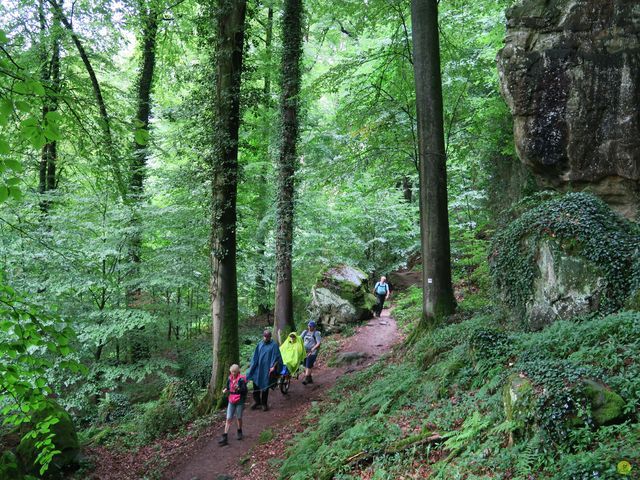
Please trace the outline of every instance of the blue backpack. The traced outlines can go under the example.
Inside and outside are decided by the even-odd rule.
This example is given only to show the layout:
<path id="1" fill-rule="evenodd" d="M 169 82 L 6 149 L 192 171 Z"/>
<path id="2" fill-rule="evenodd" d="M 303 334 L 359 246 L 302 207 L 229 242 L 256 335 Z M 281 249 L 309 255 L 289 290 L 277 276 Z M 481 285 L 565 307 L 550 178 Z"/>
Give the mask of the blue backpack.
<path id="1" fill-rule="evenodd" d="M 376 294 L 381 295 L 386 294 L 388 291 L 388 283 L 382 284 L 379 282 L 377 282 L 375 288 Z"/>

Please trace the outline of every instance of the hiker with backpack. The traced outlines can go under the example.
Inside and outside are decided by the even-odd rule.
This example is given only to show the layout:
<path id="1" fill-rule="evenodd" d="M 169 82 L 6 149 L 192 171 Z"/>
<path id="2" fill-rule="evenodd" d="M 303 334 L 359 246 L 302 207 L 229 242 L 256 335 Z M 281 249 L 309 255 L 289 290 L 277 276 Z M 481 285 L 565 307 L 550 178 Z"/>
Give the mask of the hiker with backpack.
<path id="1" fill-rule="evenodd" d="M 240 368 L 237 364 L 233 364 L 230 368 L 230 374 L 227 380 L 226 388 L 223 389 L 223 394 L 228 393 L 228 403 L 224 433 L 217 443 L 221 446 L 227 445 L 228 441 L 228 432 L 235 416 L 237 420 L 237 439 L 241 441 L 243 437 L 242 426 L 242 415 L 247 394 L 247 384 L 246 377 L 240 374 Z"/>
<path id="2" fill-rule="evenodd" d="M 302 338 L 307 357 L 304 360 L 305 372 L 305 377 L 301 384 L 305 385 L 313 383 L 312 374 L 312 369 L 317 358 L 318 352 L 321 342 L 321 336 L 320 332 L 316 330 L 317 325 L 315 321 L 308 321 L 308 328 L 301 333 L 300 337 Z"/>
<path id="3" fill-rule="evenodd" d="M 387 282 L 385 276 L 381 276 L 380 281 L 375 284 L 373 291 L 374 295 L 377 297 L 378 303 L 374 309 L 374 316 L 377 314 L 378 317 L 380 317 L 384 304 L 385 300 L 389 298 L 391 291 L 390 286 Z"/>

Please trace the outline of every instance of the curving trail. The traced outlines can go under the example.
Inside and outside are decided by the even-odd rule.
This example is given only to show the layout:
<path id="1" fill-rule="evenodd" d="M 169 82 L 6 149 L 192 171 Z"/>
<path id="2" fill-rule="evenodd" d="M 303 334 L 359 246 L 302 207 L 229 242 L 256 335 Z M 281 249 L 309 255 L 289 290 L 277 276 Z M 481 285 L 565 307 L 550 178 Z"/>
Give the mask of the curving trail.
<path id="1" fill-rule="evenodd" d="M 323 393 L 334 384 L 337 378 L 347 373 L 368 366 L 380 356 L 389 350 L 400 338 L 395 321 L 389 314 L 389 309 L 384 309 L 380 318 L 375 318 L 357 328 L 355 334 L 345 340 L 340 349 L 342 352 L 354 351 L 367 353 L 368 357 L 362 365 L 333 368 L 326 366 L 326 358 L 320 353 L 318 368 L 314 369 L 313 384 L 305 386 L 301 383 L 302 375 L 299 380 L 293 380 L 288 395 L 282 395 L 278 389 L 271 391 L 269 397 L 270 410 L 266 412 L 260 410 L 254 411 L 249 408 L 252 402 L 250 392 L 248 397 L 243 422 L 244 439 L 240 441 L 235 440 L 235 425 L 230 429 L 229 446 L 219 447 L 216 441 L 223 430 L 222 421 L 214 435 L 208 435 L 202 438 L 189 453 L 174 461 L 172 465 L 165 470 L 164 480 L 239 480 L 245 478 L 254 478 L 240 464 L 242 459 L 250 460 L 250 451 L 257 445 L 260 433 L 266 429 L 272 428 L 275 432 L 288 422 L 301 420 L 301 416 L 293 413 L 302 411 L 313 402 L 322 400 Z M 266 453 L 274 459 L 283 452 L 274 450 Z"/>

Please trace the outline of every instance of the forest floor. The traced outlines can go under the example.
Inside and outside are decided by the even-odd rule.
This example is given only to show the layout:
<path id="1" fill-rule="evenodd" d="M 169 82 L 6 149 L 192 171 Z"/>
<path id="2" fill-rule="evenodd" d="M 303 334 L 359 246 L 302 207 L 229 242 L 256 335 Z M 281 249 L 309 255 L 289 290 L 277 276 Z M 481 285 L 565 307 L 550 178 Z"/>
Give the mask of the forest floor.
<path id="1" fill-rule="evenodd" d="M 271 391 L 269 398 L 270 410 L 266 412 L 246 409 L 243 421 L 244 440 L 240 441 L 235 440 L 235 424 L 230 431 L 229 444 L 223 447 L 218 446 L 217 441 L 222 432 L 222 424 L 200 435 L 188 449 L 181 448 L 180 456 L 172 460 L 164 475 L 165 480 L 207 480 L 274 479 L 278 477 L 275 461 L 283 456 L 288 442 L 295 433 L 302 431 L 308 426 L 305 422 L 306 414 L 311 406 L 323 400 L 325 394 L 340 376 L 368 367 L 393 346 L 400 338 L 396 324 L 386 308 L 380 318 L 375 318 L 356 328 L 355 335 L 341 339 L 338 346 L 338 352 L 362 352 L 367 354 L 366 360 L 359 365 L 332 367 L 327 366 L 328 355 L 320 355 L 313 377 L 314 384 L 303 386 L 300 380 L 293 380 L 288 395 L 282 395 L 279 390 Z M 246 406 L 251 404 L 250 394 Z"/>

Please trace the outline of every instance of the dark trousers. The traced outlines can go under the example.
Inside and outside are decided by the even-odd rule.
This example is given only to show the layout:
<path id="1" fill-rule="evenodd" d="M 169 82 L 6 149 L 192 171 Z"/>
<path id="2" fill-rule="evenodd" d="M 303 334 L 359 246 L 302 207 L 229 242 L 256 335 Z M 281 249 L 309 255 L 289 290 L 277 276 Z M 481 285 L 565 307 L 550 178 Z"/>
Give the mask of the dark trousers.
<path id="1" fill-rule="evenodd" d="M 386 294 L 376 294 L 377 299 L 378 297 L 378 301 L 377 310 L 378 316 L 380 315 L 383 308 L 386 297 Z"/>
<path id="2" fill-rule="evenodd" d="M 267 405 L 269 392 L 269 388 L 262 390 L 258 387 L 254 385 L 253 392 L 253 398 L 255 403 L 259 405 Z"/>

